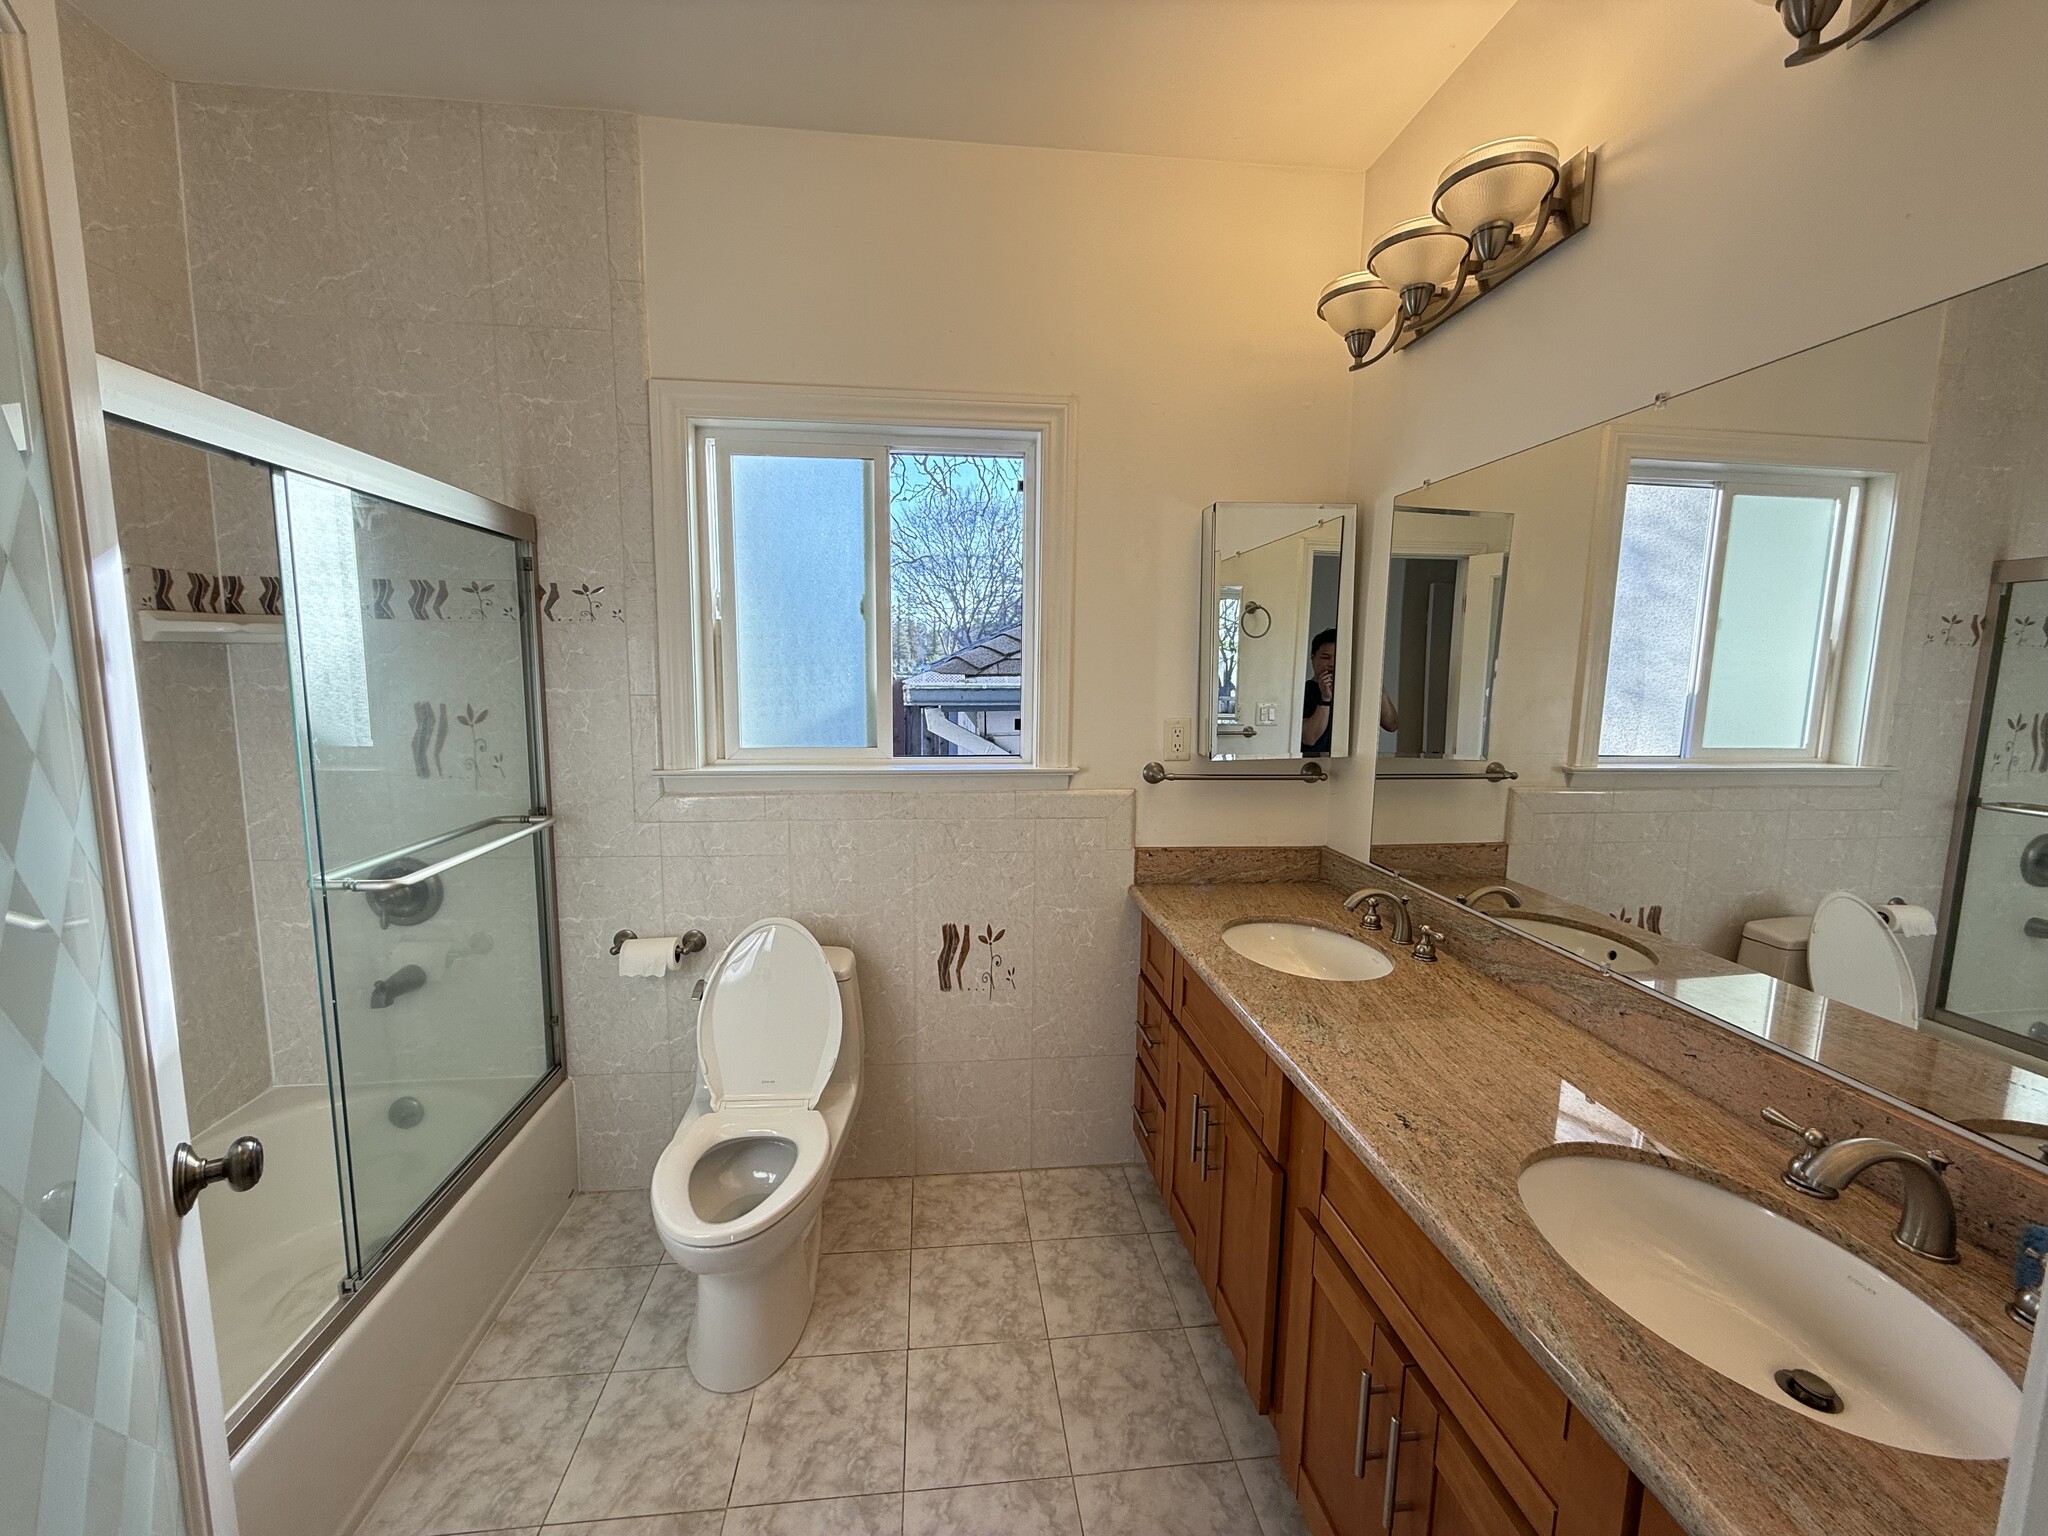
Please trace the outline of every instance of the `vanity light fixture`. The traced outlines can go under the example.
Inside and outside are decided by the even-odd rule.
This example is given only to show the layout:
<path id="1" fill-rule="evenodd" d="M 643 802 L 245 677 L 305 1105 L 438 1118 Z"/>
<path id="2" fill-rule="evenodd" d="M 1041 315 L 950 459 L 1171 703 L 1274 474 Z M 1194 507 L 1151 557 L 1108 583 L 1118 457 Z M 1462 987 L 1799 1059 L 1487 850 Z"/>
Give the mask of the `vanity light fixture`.
<path id="1" fill-rule="evenodd" d="M 1822 37 L 1841 9 L 1843 0 L 1760 0 L 1766 4 L 1773 4 L 1789 34 L 1796 40 L 1795 50 L 1783 60 L 1787 68 L 1815 61 L 1839 48 L 1875 37 L 1917 9 L 1927 0 L 1853 0 L 1846 25 L 1832 37 Z"/>
<path id="2" fill-rule="evenodd" d="M 1344 339 L 1356 372 L 1430 331 L 1590 223 L 1594 153 L 1590 148 L 1561 163 L 1555 145 L 1534 137 L 1512 137 L 1485 143 L 1451 161 L 1439 178 L 1430 214 L 1399 223 L 1371 246 L 1364 271 L 1341 276 L 1323 290 L 1316 313 Z"/>

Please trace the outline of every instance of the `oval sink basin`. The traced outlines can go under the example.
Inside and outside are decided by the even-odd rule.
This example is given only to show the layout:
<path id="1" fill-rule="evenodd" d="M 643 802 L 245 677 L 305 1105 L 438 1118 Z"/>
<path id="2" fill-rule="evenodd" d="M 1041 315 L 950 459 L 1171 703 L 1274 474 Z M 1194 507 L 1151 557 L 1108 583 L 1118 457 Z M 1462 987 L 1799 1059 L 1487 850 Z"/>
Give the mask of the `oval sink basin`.
<path id="1" fill-rule="evenodd" d="M 1865 1439 L 1913 1451 L 1960 1459 L 2000 1459 L 2011 1453 L 2021 1393 L 2004 1371 L 1966 1334 L 1878 1269 L 1803 1226 L 1723 1189 L 1660 1166 L 1607 1158 L 1565 1155 L 1534 1162 L 1519 1176 L 1520 1197 L 1543 1236 L 1584 1279 L 1633 1319 L 1690 1356 L 1774 1403 Z M 1824 1412 L 1792 1396 L 1777 1377 L 1792 1370 L 1811 1373 L 1840 1406 Z"/>
<path id="2" fill-rule="evenodd" d="M 1366 981 L 1383 977 L 1393 970 L 1392 961 L 1376 948 L 1333 931 L 1312 925 L 1286 922 L 1244 922 L 1227 927 L 1222 934 L 1225 943 L 1237 953 L 1271 969 L 1306 978 L 1339 981 Z"/>
<path id="3" fill-rule="evenodd" d="M 1621 937 L 1580 927 L 1556 920 L 1507 912 L 1496 916 L 1508 925 L 1558 946 L 1595 964 L 1607 966 L 1619 974 L 1638 974 L 1653 968 L 1657 958 L 1647 950 Z"/>

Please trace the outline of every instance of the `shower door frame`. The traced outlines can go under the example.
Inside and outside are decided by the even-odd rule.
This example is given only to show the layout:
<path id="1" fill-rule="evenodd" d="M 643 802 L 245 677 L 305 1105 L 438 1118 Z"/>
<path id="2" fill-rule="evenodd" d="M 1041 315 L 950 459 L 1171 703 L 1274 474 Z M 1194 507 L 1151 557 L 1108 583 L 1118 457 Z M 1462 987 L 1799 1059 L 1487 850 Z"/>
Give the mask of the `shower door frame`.
<path id="1" fill-rule="evenodd" d="M 1993 565 L 1984 614 L 1970 715 L 1972 738 L 1962 761 L 1951 833 L 1945 863 L 1935 962 L 1929 966 L 1925 1014 L 1940 1024 L 2028 1055 L 2048 1058 L 2048 1047 L 1938 1005 L 1946 990 L 1955 947 L 1963 878 L 1967 875 L 1966 841 L 1975 822 L 1983 764 L 1990 736 L 1990 723 L 1984 714 L 1995 683 L 2011 589 L 2022 582 L 2048 581 L 2048 556 L 2001 560 Z"/>
<path id="2" fill-rule="evenodd" d="M 532 620 L 536 521 L 523 511 L 332 441 L 101 354 L 97 359 L 99 402 L 104 420 L 256 464 L 278 475 L 290 470 L 519 542 L 530 752 L 543 816 L 553 801 L 538 623 Z M 553 828 L 539 831 L 545 865 L 536 893 L 550 1066 L 528 1093 L 400 1228 L 360 1276 L 351 1275 L 322 1318 L 270 1369 L 231 1415 L 223 1403 L 228 1453 L 240 1450 L 512 1139 L 567 1083 Z M 166 986 L 147 1024 L 153 1039 L 176 1049 L 178 1018 Z M 168 940 L 159 906 L 137 937 L 168 978 Z M 354 1184 L 350 1169 L 340 1165 L 337 1195 Z M 336 1162 L 346 1165 L 346 1150 L 337 1125 Z M 332 1093 L 335 1055 L 328 1039 L 329 1087 Z M 323 1007 L 323 1036 L 333 1027 Z"/>

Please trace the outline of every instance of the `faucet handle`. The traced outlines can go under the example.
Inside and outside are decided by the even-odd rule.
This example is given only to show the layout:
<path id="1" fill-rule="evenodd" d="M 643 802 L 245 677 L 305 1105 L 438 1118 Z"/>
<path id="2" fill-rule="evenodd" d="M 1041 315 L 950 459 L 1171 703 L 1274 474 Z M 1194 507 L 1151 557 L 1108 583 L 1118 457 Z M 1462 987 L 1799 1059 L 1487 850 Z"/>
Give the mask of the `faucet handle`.
<path id="1" fill-rule="evenodd" d="M 1765 1107 L 1760 1114 L 1767 1123 L 1798 1136 L 1810 1150 L 1816 1151 L 1828 1144 L 1829 1139 L 1825 1133 L 1816 1127 L 1805 1126 L 1771 1107 Z"/>
<path id="2" fill-rule="evenodd" d="M 1376 931 L 1382 929 L 1383 921 L 1380 911 L 1381 897 L 1374 895 L 1366 898 L 1364 912 L 1360 919 L 1360 924 L 1363 928 Z"/>
<path id="3" fill-rule="evenodd" d="M 1419 926 L 1416 941 L 1411 952 L 1416 960 L 1434 962 L 1438 957 L 1436 945 L 1445 935 L 1426 923 Z"/>

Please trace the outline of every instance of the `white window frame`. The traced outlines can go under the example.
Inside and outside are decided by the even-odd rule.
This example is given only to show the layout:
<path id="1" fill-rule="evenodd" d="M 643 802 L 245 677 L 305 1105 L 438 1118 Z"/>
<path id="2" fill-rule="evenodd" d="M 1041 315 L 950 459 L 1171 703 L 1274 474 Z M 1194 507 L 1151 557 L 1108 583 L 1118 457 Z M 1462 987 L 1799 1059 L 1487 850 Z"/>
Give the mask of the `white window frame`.
<path id="1" fill-rule="evenodd" d="M 949 788 L 1019 781 L 1063 784 L 1071 779 L 1072 405 L 1067 401 L 655 380 L 650 385 L 654 470 L 658 730 L 656 773 L 671 791 L 831 788 Z M 869 458 L 876 481 L 869 541 L 869 587 L 879 611 L 869 616 L 875 746 L 855 749 L 742 749 L 737 746 L 735 659 L 721 642 L 717 599 L 731 588 L 730 551 L 720 548 L 710 463 L 725 463 L 737 442 L 741 451 L 810 452 Z M 1025 679 L 1021 757 L 896 759 L 883 724 L 890 687 L 887 560 L 888 455 L 891 449 L 1022 455 L 1025 465 Z"/>
<path id="2" fill-rule="evenodd" d="M 1926 456 L 1924 443 L 1747 433 L 1623 431 L 1609 428 L 1603 442 L 1600 492 L 1594 508 L 1577 702 L 1566 780 L 1574 786 L 1611 788 L 1673 784 L 1849 784 L 1878 782 L 1887 770 L 1891 703 L 1897 689 Z M 1839 561 L 1841 581 L 1831 603 L 1828 657 L 1817 681 L 1810 752 L 1725 750 L 1672 759 L 1602 758 L 1599 752 L 1624 510 L 1631 481 L 1728 480 L 1744 491 L 1835 490 L 1852 481 L 1859 492 L 1845 532 L 1854 545 Z M 1705 706 L 1708 679 L 1703 668 L 1694 708 L 1694 732 Z M 1712 624 L 1719 593 L 1710 590 L 1701 622 Z"/>

